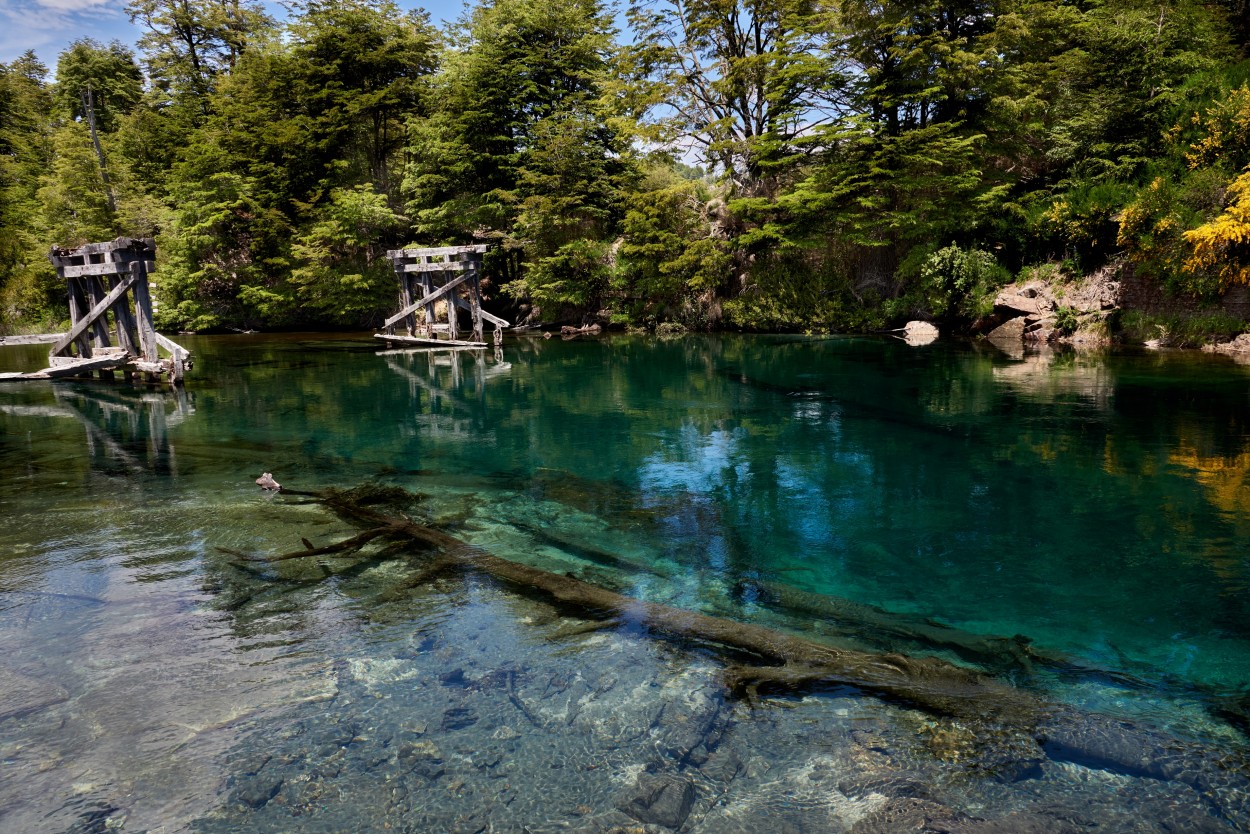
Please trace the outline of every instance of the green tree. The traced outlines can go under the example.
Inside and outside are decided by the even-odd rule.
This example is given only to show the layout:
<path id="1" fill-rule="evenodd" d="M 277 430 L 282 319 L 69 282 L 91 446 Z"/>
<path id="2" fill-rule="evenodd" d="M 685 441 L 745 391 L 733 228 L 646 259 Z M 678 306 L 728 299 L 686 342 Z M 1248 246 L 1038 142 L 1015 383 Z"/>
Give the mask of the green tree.
<path id="1" fill-rule="evenodd" d="M 390 208 L 386 197 L 367 184 L 353 188 L 332 190 L 328 200 L 314 211 L 314 222 L 300 230 L 292 246 L 293 269 L 290 281 L 294 289 L 294 302 L 306 310 L 315 312 L 320 319 L 338 324 L 349 324 L 369 320 L 394 304 L 395 277 L 386 254 L 386 244 L 404 224 L 404 219 Z"/>
<path id="2" fill-rule="evenodd" d="M 693 326 L 707 326 L 707 312 L 719 291 L 728 286 L 732 260 L 728 242 L 718 231 L 713 215 L 718 204 L 713 197 L 712 187 L 699 172 L 661 160 L 652 162 L 637 189 L 628 194 L 617 255 L 618 262 L 613 279 L 613 305 L 624 321 L 655 322 L 673 318 Z"/>
<path id="3" fill-rule="evenodd" d="M 120 118 L 138 105 L 143 95 L 143 78 L 132 51 L 116 40 L 105 46 L 89 38 L 74 41 L 59 57 L 56 74 L 55 99 L 62 112 L 74 119 L 87 120 L 86 105 L 90 99 L 97 128 L 102 132 L 111 133 L 117 128 Z"/>
<path id="4" fill-rule="evenodd" d="M 404 183 L 416 234 L 432 241 L 500 240 L 508 252 L 523 253 L 519 259 L 506 260 L 502 276 L 513 295 L 540 303 L 550 315 L 567 308 L 593 306 L 606 287 L 609 240 L 620 213 L 619 190 L 629 173 L 628 154 L 602 102 L 612 47 L 611 20 L 596 0 L 496 0 L 476 6 L 463 22 L 463 34 L 451 42 L 435 94 L 439 107 L 429 120 L 415 119 L 410 128 L 410 161 Z"/>
<path id="5" fill-rule="evenodd" d="M 653 120 L 652 129 L 643 135 L 670 147 L 693 150 L 704 163 L 730 179 L 737 194 L 748 196 L 771 195 L 777 191 L 776 169 L 802 155 L 804 136 L 840 112 L 849 79 L 830 58 L 831 39 L 819 24 L 818 5 L 808 0 L 635 0 L 628 9 L 636 40 L 626 49 L 621 65 L 631 82 L 624 92 L 636 118 Z"/>
<path id="6" fill-rule="evenodd" d="M 39 228 L 40 202 L 37 196 L 42 176 L 53 166 L 55 158 L 52 125 L 54 107 L 50 89 L 46 81 L 47 70 L 30 51 L 11 63 L 0 63 L 0 328 L 61 318 L 65 303 L 55 282 L 55 274 L 46 260 L 47 241 Z"/>
<path id="7" fill-rule="evenodd" d="M 147 30 L 138 42 L 146 57 L 151 81 L 167 100 L 163 103 L 177 105 L 188 114 L 188 118 L 199 118 L 207 113 L 207 96 L 214 88 L 217 77 L 230 71 L 253 40 L 266 34 L 274 24 L 260 3 L 246 0 L 129 0 L 126 9 L 132 21 Z"/>

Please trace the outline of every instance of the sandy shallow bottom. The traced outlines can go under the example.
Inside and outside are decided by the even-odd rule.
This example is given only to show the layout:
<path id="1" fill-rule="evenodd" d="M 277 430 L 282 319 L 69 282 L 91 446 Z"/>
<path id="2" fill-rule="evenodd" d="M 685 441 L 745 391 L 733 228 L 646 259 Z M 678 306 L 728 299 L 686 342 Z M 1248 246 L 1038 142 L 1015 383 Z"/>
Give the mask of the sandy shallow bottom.
<path id="1" fill-rule="evenodd" d="M 995 734 L 842 690 L 744 702 L 727 698 L 719 678 L 724 662 L 712 652 L 659 641 L 637 625 L 605 627 L 472 577 L 411 583 L 419 559 L 297 560 L 242 569 L 227 551 L 279 552 L 304 533 L 332 541 L 350 531 L 316 507 L 279 504 L 250 495 L 199 516 L 174 505 L 158 511 L 111 509 L 112 527 L 41 544 L 57 557 L 39 576 L 58 591 L 24 590 L 18 574 L 0 597 L 0 696 L 0 829 L 7 833 L 198 832 L 715 832 L 1149 832 L 1234 830 L 1199 789 L 1045 757 L 1032 738 Z M 157 511 L 163 534 L 119 557 L 139 520 L 150 526 Z M 480 525 L 477 535 L 498 549 L 510 546 L 502 530 Z M 7 535 L 15 542 L 32 534 L 17 517 Z M 1072 696 L 1095 703 L 1107 694 L 1090 691 Z"/>

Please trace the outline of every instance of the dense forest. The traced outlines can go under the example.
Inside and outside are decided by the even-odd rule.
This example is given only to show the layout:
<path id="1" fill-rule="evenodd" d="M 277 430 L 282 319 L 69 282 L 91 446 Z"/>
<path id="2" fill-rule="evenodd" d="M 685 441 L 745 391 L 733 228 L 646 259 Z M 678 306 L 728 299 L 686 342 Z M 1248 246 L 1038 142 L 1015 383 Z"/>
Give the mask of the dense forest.
<path id="1" fill-rule="evenodd" d="M 143 33 L 136 54 L 123 44 L 80 40 L 58 56 L 53 72 L 32 53 L 0 67 L 0 328 L 54 327 L 66 316 L 64 294 L 46 257 L 49 247 L 127 235 L 157 237 L 159 325 L 174 329 L 370 326 L 394 305 L 394 279 L 384 251 L 406 244 L 488 243 L 489 294 L 517 318 L 752 329 L 870 329 L 915 316 L 967 323 L 986 313 L 996 288 L 1019 274 L 1074 275 L 1121 261 L 1177 294 L 1211 299 L 1250 277 L 1250 10 L 1245 0 L 644 0 L 619 10 L 593 0 L 482 0 L 444 30 L 386 0 L 305 0 L 281 23 L 247 0 L 131 0 L 127 10 Z"/>

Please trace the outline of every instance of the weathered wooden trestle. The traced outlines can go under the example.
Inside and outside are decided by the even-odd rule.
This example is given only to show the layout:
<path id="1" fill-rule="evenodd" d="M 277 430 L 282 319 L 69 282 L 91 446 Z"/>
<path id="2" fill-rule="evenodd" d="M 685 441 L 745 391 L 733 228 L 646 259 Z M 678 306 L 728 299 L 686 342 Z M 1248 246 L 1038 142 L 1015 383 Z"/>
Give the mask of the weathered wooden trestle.
<path id="1" fill-rule="evenodd" d="M 97 372 L 101 378 L 112 378 L 119 369 L 130 378 L 137 374 L 163 377 L 179 385 L 191 363 L 189 351 L 154 330 L 148 275 L 155 267 L 155 245 L 151 239 L 121 238 L 106 242 L 92 243 L 71 249 L 54 248 L 48 256 L 67 287 L 71 326 L 67 333 L 5 340 L 7 344 L 23 341 L 50 341 L 49 367 L 33 373 L 0 374 L 0 379 L 44 379 L 87 376 Z"/>
<path id="2" fill-rule="evenodd" d="M 481 274 L 482 256 L 488 248 L 484 245 L 460 246 L 393 250 L 387 253 L 399 280 L 399 311 L 384 322 L 383 331 L 374 335 L 390 344 L 435 347 L 485 348 L 484 323 L 494 324 L 494 343 L 499 344 L 502 338 L 502 328 L 509 326 L 508 322 L 483 310 L 481 304 Z M 469 339 L 461 339 L 458 310 L 467 310 L 471 321 Z M 400 326 L 404 332 L 396 332 Z"/>

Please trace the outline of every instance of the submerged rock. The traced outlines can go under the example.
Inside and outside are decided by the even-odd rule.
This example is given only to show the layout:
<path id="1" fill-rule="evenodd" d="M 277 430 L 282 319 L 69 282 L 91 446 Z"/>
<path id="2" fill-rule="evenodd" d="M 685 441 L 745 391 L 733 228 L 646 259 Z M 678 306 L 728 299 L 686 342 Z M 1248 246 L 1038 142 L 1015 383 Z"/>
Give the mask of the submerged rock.
<path id="1" fill-rule="evenodd" d="M 35 679 L 0 666 L 0 721 L 10 718 L 28 715 L 68 700 L 69 696 L 68 692 L 60 686 Z"/>
<path id="2" fill-rule="evenodd" d="M 674 774 L 661 774 L 655 775 L 643 773 L 639 777 L 635 784 L 617 799 L 616 805 L 618 809 L 641 822 L 661 825 L 675 830 L 681 827 L 691 812 L 696 796 L 695 786 L 689 781 Z"/>

